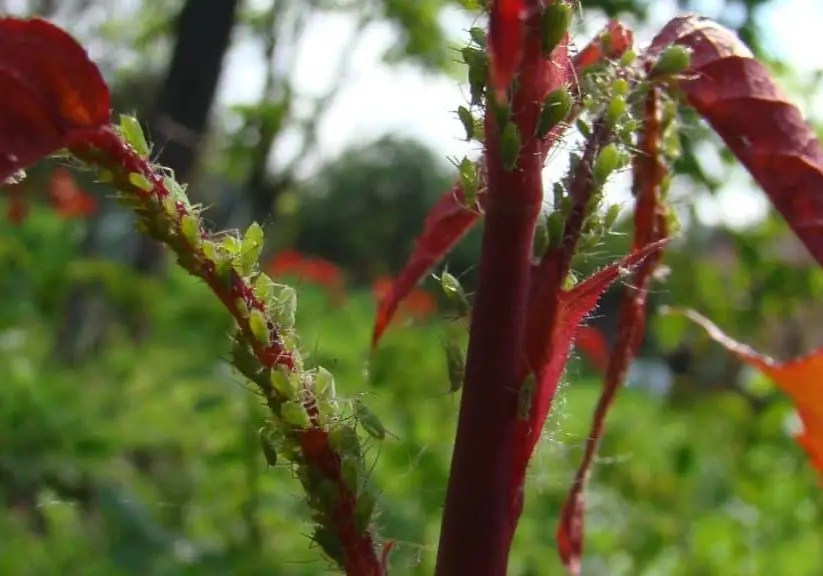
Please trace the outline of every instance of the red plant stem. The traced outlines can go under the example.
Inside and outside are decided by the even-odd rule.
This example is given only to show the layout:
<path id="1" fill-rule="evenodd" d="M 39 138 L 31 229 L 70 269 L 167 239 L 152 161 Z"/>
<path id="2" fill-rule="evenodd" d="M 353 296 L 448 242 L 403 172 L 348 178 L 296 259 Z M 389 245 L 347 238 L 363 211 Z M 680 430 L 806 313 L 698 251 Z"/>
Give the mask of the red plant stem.
<path id="1" fill-rule="evenodd" d="M 466 376 L 443 520 L 436 575 L 443 576 L 464 574 L 498 576 L 506 575 L 508 549 L 508 507 L 507 496 L 511 479 L 510 453 L 515 423 L 519 369 L 521 365 L 532 237 L 539 205 L 524 205 L 515 198 L 501 194 L 492 196 L 487 209 L 478 285 L 467 357 Z M 507 178 L 490 170 L 490 190 L 499 190 Z"/>
<path id="2" fill-rule="evenodd" d="M 512 96 L 513 121 L 519 128 L 522 144 L 516 167 L 509 171 L 504 168 L 499 147 L 500 130 L 492 111 L 486 113 L 486 162 L 488 173 L 488 198 L 476 297 L 473 309 L 465 379 L 454 452 L 443 517 L 436 570 L 436 576 L 506 576 L 510 534 L 508 497 L 511 480 L 511 458 L 517 414 L 517 394 L 521 379 L 533 235 L 542 199 L 542 142 L 533 135 L 543 97 L 559 75 L 547 73 L 550 63 L 540 53 L 539 16 L 527 22 L 527 39 L 516 90 Z"/>
<path id="3" fill-rule="evenodd" d="M 603 389 L 593 414 L 591 430 L 586 441 L 584 455 L 563 507 L 557 537 L 561 556 L 570 573 L 579 574 L 583 544 L 584 504 L 585 485 L 604 430 L 607 415 L 617 393 L 624 381 L 629 367 L 641 343 L 645 332 L 647 296 L 653 273 L 660 259 L 660 252 L 649 256 L 635 271 L 633 283 L 627 285 L 620 304 L 617 341 L 613 347 L 608 360 Z M 660 141 L 661 133 L 659 99 L 659 89 L 653 88 L 646 100 L 644 114 L 644 128 L 638 144 L 640 152 L 634 158 L 634 175 L 633 190 L 637 199 L 634 218 L 635 229 L 633 246 L 635 250 L 668 236 L 667 221 L 659 200 L 661 186 L 666 170 L 660 156 Z"/>
<path id="4" fill-rule="evenodd" d="M 557 271 L 555 280 L 559 283 L 558 289 L 562 286 L 571 269 L 572 260 L 581 237 L 584 222 L 588 214 L 588 205 L 595 190 L 595 185 L 592 169 L 601 149 L 607 145 L 612 138 L 611 133 L 604 121 L 599 120 L 595 124 L 589 141 L 580 162 L 575 171 L 570 187 L 569 194 L 572 200 L 572 208 L 564 226 L 562 243 L 559 248 L 559 253 L 547 252 L 542 261 L 553 260 Z"/>
<path id="5" fill-rule="evenodd" d="M 549 249 L 532 272 L 534 281 L 532 288 L 539 286 L 549 296 L 537 300 L 530 312 L 531 316 L 541 318 L 547 328 L 545 334 L 553 334 L 558 318 L 559 295 L 570 270 L 575 250 L 581 237 L 588 203 L 594 192 L 595 185 L 592 172 L 592 167 L 599 151 L 608 143 L 612 135 L 603 121 L 597 121 L 592 136 L 574 173 L 569 192 L 570 196 L 573 200 L 573 206 L 564 226 L 563 237 L 560 245 Z M 510 522 L 507 546 L 511 546 L 523 508 L 524 476 L 517 476 L 510 488 Z M 522 359 L 518 381 L 522 381 L 534 366 L 545 365 L 553 355 L 566 353 L 555 349 L 551 339 L 547 344 L 528 340 L 526 348 L 541 350 L 540 354 L 546 354 L 542 359 Z M 532 338 L 535 334 L 529 334 L 526 338 Z"/>
<path id="6" fill-rule="evenodd" d="M 352 492 L 342 479 L 340 457 L 331 447 L 327 431 L 316 426 L 317 407 L 310 400 L 306 408 L 315 426 L 296 433 L 306 465 L 318 471 L 336 487 L 340 501 L 330 518 L 338 537 L 346 573 L 351 576 L 384 576 L 383 568 L 377 556 L 370 530 L 358 531 L 355 516 L 357 494 Z M 111 168 L 122 176 L 134 173 L 144 176 L 152 185 L 152 190 L 147 192 L 127 184 L 127 180 L 120 182 L 122 189 L 129 189 L 138 197 L 148 202 L 151 196 L 162 198 L 169 194 L 163 180 L 145 158 L 141 157 L 125 144 L 117 133 L 107 126 L 99 130 L 82 135 L 71 147 L 74 154 L 94 165 Z M 215 274 L 213 263 L 207 260 L 205 264 L 191 271 L 202 279 L 231 314 L 244 334 L 261 366 L 269 367 L 279 365 L 291 371 L 296 369 L 293 359 L 276 331 L 269 346 L 263 345 L 254 335 L 247 318 L 238 307 L 238 299 L 243 299 L 248 307 L 264 309 L 247 282 L 232 269 L 229 274 L 228 282 Z M 175 234 L 168 239 L 170 245 L 175 242 L 184 254 L 196 254 L 199 250 L 180 234 Z M 272 389 L 267 386 L 262 389 L 272 412 L 277 411 Z M 186 210 L 185 206 L 178 204 L 177 211 Z"/>

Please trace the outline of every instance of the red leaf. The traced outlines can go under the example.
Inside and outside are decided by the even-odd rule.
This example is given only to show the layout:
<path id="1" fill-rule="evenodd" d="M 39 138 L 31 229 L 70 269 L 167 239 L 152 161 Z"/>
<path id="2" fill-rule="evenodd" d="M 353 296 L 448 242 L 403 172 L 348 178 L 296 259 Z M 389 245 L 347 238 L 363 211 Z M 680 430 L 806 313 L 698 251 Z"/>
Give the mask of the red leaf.
<path id="1" fill-rule="evenodd" d="M 732 339 L 726 335 L 713 323 L 701 315 L 691 310 L 671 310 L 671 312 L 684 315 L 702 327 L 710 337 L 731 352 L 741 360 L 766 375 L 785 393 L 791 398 L 798 412 L 803 425 L 803 431 L 796 436 L 796 440 L 809 454 L 812 464 L 820 473 L 823 481 L 823 347 L 805 356 L 785 362 L 779 362 L 773 359 L 759 354 L 749 347 Z"/>
<path id="2" fill-rule="evenodd" d="M 534 292 L 529 306 L 533 312 L 530 316 L 527 331 L 527 358 L 540 383 L 538 387 L 538 394 L 533 405 L 533 411 L 538 417 L 533 419 L 532 442 L 537 442 L 560 376 L 567 360 L 569 348 L 583 318 L 594 308 L 604 291 L 621 276 L 642 263 L 642 261 L 665 245 L 666 239 L 636 250 L 619 261 L 599 271 L 576 286 L 570 291 L 562 291 L 554 311 L 556 320 L 552 323 L 547 323 L 543 313 L 547 310 L 536 299 L 549 299 L 553 296 L 544 297 L 539 289 Z M 554 326 L 554 333 L 546 333 L 546 326 Z"/>
<path id="3" fill-rule="evenodd" d="M 478 212 L 468 210 L 463 203 L 463 193 L 458 183 L 442 196 L 430 211 L 424 223 L 423 231 L 417 240 L 413 252 L 400 274 L 381 298 L 378 306 L 371 347 L 375 348 L 403 299 L 410 294 L 421 278 L 437 264 L 477 222 L 480 216 Z M 485 194 L 482 190 L 478 198 L 482 206 L 485 199 Z M 478 170 L 480 177 L 483 170 Z"/>
<path id="4" fill-rule="evenodd" d="M 817 261 L 823 266 L 823 152 L 812 128 L 804 119 L 800 111 L 790 103 L 771 77 L 766 67 L 754 59 L 750 51 L 733 32 L 707 19 L 695 16 L 684 16 L 672 20 L 653 41 L 650 50 L 655 54 L 673 42 L 693 49 L 691 69 L 679 84 L 689 102 L 709 123 L 762 187 L 774 205 Z"/>
<path id="5" fill-rule="evenodd" d="M 536 381 L 528 419 L 519 419 L 516 426 L 513 456 L 513 474 L 512 491 L 510 495 L 512 525 L 520 513 L 526 469 L 539 439 L 561 376 L 567 362 L 569 352 L 582 320 L 595 306 L 606 289 L 627 271 L 637 266 L 651 254 L 661 249 L 668 240 L 663 240 L 634 251 L 620 261 L 601 270 L 574 287 L 571 291 L 562 291 L 559 296 L 545 293 L 543 287 L 553 285 L 547 271 L 553 270 L 552 266 L 543 266 L 536 270 L 533 278 L 527 334 L 526 355 L 528 363 L 521 378 L 526 379 L 528 370 L 534 373 Z"/>
<path id="6" fill-rule="evenodd" d="M 0 18 L 0 107 L 0 180 L 4 180 L 17 170 L 66 145 L 80 132 L 102 126 L 108 122 L 110 100 L 108 90 L 97 67 L 91 62 L 83 48 L 67 33 L 44 20 L 32 19 Z"/>
<path id="7" fill-rule="evenodd" d="M 519 66 L 523 53 L 523 48 L 525 37 L 525 5 L 524 0 L 495 0 L 491 9 L 489 24 L 490 70 L 492 88 L 499 94 L 504 93 L 514 76 Z"/>
<path id="8" fill-rule="evenodd" d="M 618 338 L 607 364 L 603 390 L 594 413 L 591 431 L 587 437 L 584 456 L 563 506 L 560 523 L 557 530 L 557 540 L 560 556 L 570 573 L 579 575 L 583 541 L 584 492 L 589 471 L 603 433 L 606 416 L 618 389 L 625 379 L 625 375 L 636 350 L 640 344 L 644 333 L 647 287 L 656 259 L 652 254 L 636 271 L 632 285 L 627 287 L 621 302 Z"/>

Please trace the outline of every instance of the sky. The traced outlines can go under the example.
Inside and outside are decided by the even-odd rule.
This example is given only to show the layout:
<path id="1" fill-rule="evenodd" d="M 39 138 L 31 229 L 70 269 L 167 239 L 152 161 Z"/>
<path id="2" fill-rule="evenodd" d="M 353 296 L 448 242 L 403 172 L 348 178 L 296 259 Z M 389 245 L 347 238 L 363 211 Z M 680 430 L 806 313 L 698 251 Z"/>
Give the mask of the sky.
<path id="1" fill-rule="evenodd" d="M 329 87 L 331 79 L 339 75 L 345 57 L 349 77 L 320 127 L 318 156 L 307 159 L 306 170 L 339 154 L 347 147 L 392 133 L 417 137 L 447 158 L 478 154 L 477 144 L 468 144 L 461 139 L 462 128 L 453 111 L 467 100 L 465 88 L 452 79 L 428 75 L 409 65 L 390 67 L 380 62 L 380 55 L 393 39 L 392 27 L 383 24 L 373 25 L 360 35 L 355 51 L 347 49 L 354 30 L 353 22 L 341 15 L 317 17 L 310 25 L 297 51 L 295 86 L 300 94 L 321 94 Z M 764 41 L 770 51 L 785 58 L 803 75 L 823 70 L 823 53 L 811 40 L 817 37 L 823 18 L 823 0 L 773 0 L 759 13 L 759 21 L 767 34 Z M 698 206 L 699 217 L 707 223 L 725 222 L 733 226 L 745 225 L 761 217 L 768 207 L 763 195 L 753 187 L 741 169 L 722 178 L 730 183 L 716 200 L 702 200 Z M 225 105 L 257 101 L 262 89 L 264 71 L 260 47 L 248 42 L 237 42 L 228 57 L 227 66 L 219 90 L 219 101 Z M 676 13 L 673 0 L 657 0 L 650 16 L 657 27 L 635 28 L 637 45 L 644 46 L 651 38 L 654 30 Z M 452 12 L 443 17 L 444 26 L 455 39 L 462 39 L 472 22 L 463 14 Z M 274 163 L 285 162 L 294 155 L 300 141 L 287 136 L 275 153 Z M 575 41 L 582 46 L 606 21 L 587 14 L 589 26 L 575 34 Z M 608 190 L 613 201 L 627 199 L 625 178 L 618 177 Z M 812 104 L 797 102 L 804 114 L 823 114 L 823 97 L 822 93 Z M 718 1 L 702 0 L 698 11 L 711 17 L 718 17 Z M 554 178 L 566 169 L 559 154 L 547 170 L 547 178 Z M 721 168 L 720 162 L 708 157 L 707 162 Z M 736 18 L 735 14 L 726 13 L 726 18 Z"/>

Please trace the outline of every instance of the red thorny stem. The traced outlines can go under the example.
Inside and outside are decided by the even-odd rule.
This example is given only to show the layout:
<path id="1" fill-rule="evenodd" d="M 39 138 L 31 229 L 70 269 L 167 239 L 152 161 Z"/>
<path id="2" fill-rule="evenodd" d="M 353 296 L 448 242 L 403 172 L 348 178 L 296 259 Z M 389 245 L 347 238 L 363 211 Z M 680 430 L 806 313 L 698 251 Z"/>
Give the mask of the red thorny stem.
<path id="1" fill-rule="evenodd" d="M 549 249 L 532 273 L 535 279 L 532 289 L 539 287 L 548 297 L 536 299 L 530 313 L 540 318 L 544 326 L 553 327 L 557 323 L 560 301 L 559 295 L 571 268 L 572 257 L 582 234 L 585 209 L 594 190 L 594 183 L 591 168 L 598 153 L 608 142 L 610 135 L 603 122 L 599 122 L 596 126 L 572 181 L 569 193 L 573 200 L 573 206 L 564 227 L 562 243 L 557 248 Z M 527 350 L 540 350 L 543 357 L 521 358 L 518 373 L 518 384 L 538 367 L 550 367 L 552 357 L 565 358 L 566 350 L 555 350 L 553 345 L 542 344 L 537 339 L 553 333 L 553 328 L 546 331 L 527 335 L 531 340 L 527 344 Z M 510 510 L 509 547 L 515 533 L 517 521 L 522 513 L 524 477 L 514 477 L 509 487 Z M 530 457 L 524 451 L 531 451 L 533 444 L 520 437 L 532 437 L 539 432 L 531 421 L 518 420 L 516 424 L 519 441 L 515 444 L 516 458 L 519 462 Z M 542 380 L 543 374 L 538 373 L 537 378 Z"/>
<path id="2" fill-rule="evenodd" d="M 499 128 L 492 111 L 486 110 L 486 159 L 488 171 L 488 198 L 477 291 L 473 312 L 464 386 L 453 458 L 444 511 L 436 572 L 437 576 L 505 576 L 507 569 L 509 542 L 508 490 L 511 482 L 511 451 L 517 414 L 517 391 L 520 384 L 533 235 L 542 200 L 542 142 L 533 135 L 543 96 L 563 83 L 565 71 L 542 56 L 540 42 L 540 18 L 538 14 L 525 21 L 526 38 L 516 88 L 512 90 L 512 121 L 517 125 L 521 138 L 521 148 L 515 168 L 509 171 L 504 168 L 499 147 Z M 564 41 L 557 50 L 565 57 L 566 45 Z"/>
<path id="3" fill-rule="evenodd" d="M 318 472 L 338 489 L 339 503 L 330 518 L 339 541 L 344 568 L 349 576 L 384 576 L 385 572 L 377 556 L 370 530 L 358 531 L 355 515 L 357 495 L 348 488 L 342 477 L 340 456 L 331 446 L 327 432 L 317 425 L 317 411 L 313 398 L 305 400 L 305 407 L 312 420 L 312 427 L 295 433 L 307 467 Z M 228 282 L 218 277 L 210 261 L 201 255 L 204 266 L 194 272 L 204 281 L 232 315 L 252 346 L 254 354 L 261 365 L 267 367 L 278 365 L 292 371 L 296 368 L 274 325 L 269 325 L 272 336 L 270 346 L 264 346 L 255 338 L 247 318 L 238 307 L 238 299 L 243 300 L 248 308 L 265 309 L 247 282 L 232 270 Z M 162 177 L 152 168 L 147 159 L 142 157 L 123 141 L 117 133 L 106 127 L 92 133 L 86 133 L 71 147 L 73 153 L 91 163 L 125 175 L 138 173 L 152 183 L 153 189 L 148 193 L 129 185 L 126 178 L 118 183 L 120 188 L 130 190 L 140 197 L 155 195 L 162 198 L 169 194 Z M 275 409 L 275 391 L 270 387 L 262 390 L 271 408 Z M 193 255 L 199 250 L 188 243 L 182 251 Z M 176 235 L 175 242 L 187 243 L 182 235 Z M 181 213 L 187 209 L 180 203 L 176 209 Z"/>
<path id="4" fill-rule="evenodd" d="M 608 411 L 620 386 L 624 380 L 630 363 L 641 343 L 645 330 L 646 299 L 650 282 L 660 257 L 658 252 L 650 255 L 636 269 L 631 283 L 626 284 L 619 311 L 618 337 L 610 355 L 604 379 L 604 387 L 593 414 L 591 430 L 587 438 L 584 454 L 563 507 L 557 533 L 558 548 L 562 559 L 572 574 L 579 574 L 583 540 L 584 501 L 583 496 L 588 474 L 602 436 Z M 646 100 L 644 114 L 644 129 L 639 142 L 640 153 L 634 157 L 634 191 L 636 195 L 634 251 L 668 236 L 668 223 L 660 199 L 660 185 L 664 178 L 666 169 L 660 154 L 660 88 L 653 88 Z"/>

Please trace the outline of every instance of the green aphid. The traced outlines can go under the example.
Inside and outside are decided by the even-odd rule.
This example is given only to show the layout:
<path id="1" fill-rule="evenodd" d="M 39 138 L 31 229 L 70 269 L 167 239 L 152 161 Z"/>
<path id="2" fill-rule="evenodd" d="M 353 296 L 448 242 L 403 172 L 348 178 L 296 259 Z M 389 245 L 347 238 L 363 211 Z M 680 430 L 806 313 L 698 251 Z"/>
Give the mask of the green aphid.
<path id="1" fill-rule="evenodd" d="M 530 418 L 536 384 L 536 380 L 531 373 L 522 384 L 518 393 L 518 418 L 527 422 Z"/>
<path id="2" fill-rule="evenodd" d="M 460 5 L 465 9 L 470 12 L 474 12 L 486 9 L 487 5 L 487 0 L 458 0 Z"/>
<path id="3" fill-rule="evenodd" d="M 487 110 L 492 113 L 499 126 L 503 127 L 510 122 L 512 115 L 512 109 L 510 103 L 505 100 L 501 100 L 493 99 L 487 103 Z"/>
<path id="4" fill-rule="evenodd" d="M 532 258 L 538 261 L 542 259 L 550 245 L 550 237 L 548 227 L 548 215 L 545 213 L 541 213 L 537 221 L 535 228 L 533 242 Z"/>
<path id="5" fill-rule="evenodd" d="M 472 210 L 476 209 L 478 193 L 478 178 L 475 164 L 468 157 L 464 157 L 458 165 L 458 172 L 460 181 L 461 189 L 463 193 L 464 205 L 467 209 Z"/>
<path id="6" fill-rule="evenodd" d="M 618 124 L 626 112 L 627 106 L 626 96 L 618 94 L 613 94 L 606 109 L 606 122 L 612 128 L 618 125 Z"/>
<path id="7" fill-rule="evenodd" d="M 609 206 L 603 221 L 605 230 L 609 231 L 613 229 L 615 225 L 620 214 L 622 208 L 620 204 L 613 204 Z"/>
<path id="8" fill-rule="evenodd" d="M 202 238 L 200 232 L 200 224 L 199 219 L 191 214 L 185 213 L 180 218 L 180 228 L 184 238 L 194 248 L 198 248 L 202 242 Z"/>
<path id="9" fill-rule="evenodd" d="M 361 456 L 361 451 L 360 440 L 354 427 L 346 424 L 341 424 L 329 430 L 328 434 L 331 447 L 339 454 L 344 457 L 352 458 L 359 460 Z"/>
<path id="10" fill-rule="evenodd" d="M 274 297 L 271 308 L 275 321 L 281 328 L 290 329 L 294 327 L 296 321 L 297 301 L 297 292 L 291 286 L 281 286 L 278 294 Z"/>
<path id="11" fill-rule="evenodd" d="M 317 526 L 312 535 L 312 540 L 317 543 L 320 548 L 333 560 L 342 566 L 345 562 L 345 558 L 342 546 L 339 539 L 333 530 L 326 526 Z"/>
<path id="12" fill-rule="evenodd" d="M 482 65 L 469 66 L 468 77 L 472 105 L 477 106 L 481 105 L 485 94 L 488 71 L 487 63 Z"/>
<path id="13" fill-rule="evenodd" d="M 484 123 L 484 118 L 481 116 L 475 118 L 475 124 L 473 133 L 473 137 L 476 142 L 483 143 L 485 142 Z"/>
<path id="14" fill-rule="evenodd" d="M 253 292 L 256 298 L 262 302 L 266 302 L 273 297 L 274 291 L 274 283 L 266 274 L 261 272 L 262 273 L 257 274 L 252 284 Z"/>
<path id="15" fill-rule="evenodd" d="M 171 218 L 174 218 L 177 213 L 177 206 L 176 201 L 169 195 L 167 195 L 162 198 L 162 204 L 164 212 Z"/>
<path id="16" fill-rule="evenodd" d="M 544 100 L 542 108 L 536 125 L 535 134 L 538 138 L 544 139 L 554 127 L 567 119 L 571 111 L 573 104 L 573 100 L 570 92 L 565 86 L 551 92 Z"/>
<path id="17" fill-rule="evenodd" d="M 625 161 L 625 157 L 616 144 L 610 143 L 604 147 L 599 153 L 594 163 L 593 172 L 593 176 L 597 184 L 602 186 L 614 172 L 622 167 Z"/>
<path id="18" fill-rule="evenodd" d="M 259 430 L 259 436 L 263 453 L 268 465 L 272 467 L 277 464 L 278 456 L 276 449 L 269 433 L 264 427 Z"/>
<path id="19" fill-rule="evenodd" d="M 624 52 L 620 59 L 619 63 L 621 68 L 627 68 L 634 64 L 637 58 L 637 54 L 634 50 L 630 48 Z"/>
<path id="20" fill-rule="evenodd" d="M 361 466 L 359 458 L 349 456 L 345 456 L 341 458 L 340 471 L 341 479 L 348 490 L 355 494 L 359 491 L 360 485 Z"/>
<path id="21" fill-rule="evenodd" d="M 328 479 L 323 478 L 318 481 L 316 487 L 317 496 L 323 508 L 328 511 L 337 509 L 340 503 L 340 495 L 337 485 Z"/>
<path id="22" fill-rule="evenodd" d="M 253 222 L 246 231 L 242 240 L 239 261 L 241 272 L 245 274 L 250 274 L 254 269 L 262 252 L 264 241 L 264 233 L 262 228 L 257 222 Z"/>
<path id="23" fill-rule="evenodd" d="M 513 123 L 509 122 L 504 127 L 500 136 L 500 154 L 504 169 L 511 172 L 516 167 L 521 148 L 521 138 L 517 126 Z"/>
<path id="24" fill-rule="evenodd" d="M 458 311 L 461 317 L 469 316 L 470 308 L 470 304 L 467 296 L 459 280 L 453 275 L 444 269 L 439 279 L 442 290 L 449 300 L 457 305 Z"/>
<path id="25" fill-rule="evenodd" d="M 242 244 L 241 240 L 232 234 L 226 234 L 221 238 L 220 245 L 224 251 L 232 257 L 237 257 L 240 253 L 242 248 Z"/>
<path id="26" fill-rule="evenodd" d="M 471 46 L 466 46 L 461 50 L 461 54 L 465 63 L 471 68 L 487 66 L 488 58 L 485 51 Z"/>
<path id="27" fill-rule="evenodd" d="M 582 119 L 578 119 L 575 125 L 577 129 L 585 139 L 589 140 L 592 136 L 592 128 L 585 120 L 581 118 Z"/>
<path id="28" fill-rule="evenodd" d="M 547 217 L 546 226 L 548 232 L 549 244 L 550 247 L 557 248 L 562 245 L 565 229 L 565 225 L 566 217 L 563 210 L 555 210 Z"/>
<path id="29" fill-rule="evenodd" d="M 130 184 L 142 191 L 147 193 L 152 191 L 154 186 L 152 182 L 145 176 L 138 173 L 134 172 L 128 174 L 128 180 Z"/>
<path id="30" fill-rule="evenodd" d="M 222 254 L 219 249 L 217 244 L 211 240 L 205 240 L 202 247 L 204 254 L 206 258 L 216 263 L 218 259 L 222 259 Z"/>
<path id="31" fill-rule="evenodd" d="M 662 51 L 652 68 L 650 76 L 671 76 L 685 72 L 691 65 L 691 52 L 690 48 L 680 45 L 675 44 L 669 46 Z"/>
<path id="32" fill-rule="evenodd" d="M 470 36 L 473 42 L 483 49 L 487 48 L 487 35 L 486 31 L 482 28 L 476 27 L 472 27 L 469 31 Z"/>
<path id="33" fill-rule="evenodd" d="M 564 197 L 566 197 L 566 190 L 562 183 L 558 182 L 555 182 L 552 187 L 553 199 L 553 205 L 554 210 L 558 210 L 562 208 L 563 204 Z"/>
<path id="34" fill-rule="evenodd" d="M 250 310 L 244 298 L 235 298 L 235 306 L 240 315 L 245 318 L 249 316 Z"/>
<path id="35" fill-rule="evenodd" d="M 672 123 L 666 129 L 663 134 L 662 141 L 662 151 L 666 158 L 670 161 L 679 159 L 682 153 L 682 147 L 680 137 L 680 132 L 676 123 Z"/>
<path id="36" fill-rule="evenodd" d="M 375 509 L 377 499 L 373 492 L 369 490 L 363 490 L 358 496 L 355 505 L 355 527 L 358 533 L 362 534 L 368 529 Z"/>
<path id="37" fill-rule="evenodd" d="M 142 127 L 137 119 L 128 115 L 120 114 L 120 131 L 127 143 L 142 157 L 146 158 L 150 155 L 151 151 L 150 147 L 145 137 Z"/>
<path id="38" fill-rule="evenodd" d="M 572 11 L 571 7 L 561 0 L 552 0 L 550 4 L 545 8 L 541 19 L 541 48 L 543 53 L 546 57 L 550 56 L 553 50 L 560 44 L 568 30 L 572 19 Z"/>
<path id="39" fill-rule="evenodd" d="M 450 337 L 445 340 L 444 345 L 450 388 L 450 392 L 454 393 L 460 390 L 463 384 L 465 376 L 465 359 L 463 349 L 460 343 L 455 337 Z"/>
<path id="40" fill-rule="evenodd" d="M 612 89 L 613 93 L 623 96 L 627 96 L 630 90 L 630 85 L 628 81 L 624 78 L 615 78 L 612 83 Z"/>
<path id="41" fill-rule="evenodd" d="M 176 202 L 182 203 L 187 209 L 192 208 L 186 193 L 187 189 L 187 185 L 178 183 L 173 176 L 167 175 L 162 176 L 163 183 L 171 198 Z"/>
<path id="42" fill-rule="evenodd" d="M 378 440 L 384 440 L 386 435 L 386 429 L 376 414 L 369 409 L 361 400 L 355 398 L 354 402 L 355 416 L 366 432 L 372 437 Z"/>
<path id="43" fill-rule="evenodd" d="M 330 371 L 320 365 L 316 370 L 314 377 L 315 392 L 318 397 L 323 399 L 326 401 L 333 401 L 336 397 L 335 380 L 333 375 Z"/>
<path id="44" fill-rule="evenodd" d="M 248 314 L 248 320 L 250 329 L 256 340 L 261 344 L 267 347 L 270 343 L 270 335 L 267 316 L 262 311 L 257 308 L 252 308 L 249 310 L 247 306 Z"/>
<path id="45" fill-rule="evenodd" d="M 280 408 L 280 415 L 285 423 L 295 428 L 302 429 L 308 429 L 311 425 L 311 420 L 303 405 L 298 401 L 289 401 L 282 404 Z"/>
<path id="46" fill-rule="evenodd" d="M 466 141 L 469 141 L 473 139 L 476 125 L 475 120 L 470 110 L 467 107 L 460 105 L 457 110 L 458 117 L 465 130 L 466 136 Z"/>
<path id="47" fill-rule="evenodd" d="M 271 386 L 280 397 L 286 400 L 296 400 L 298 392 L 298 382 L 295 382 L 296 378 L 284 368 L 274 367 L 270 371 L 269 378 Z"/>

